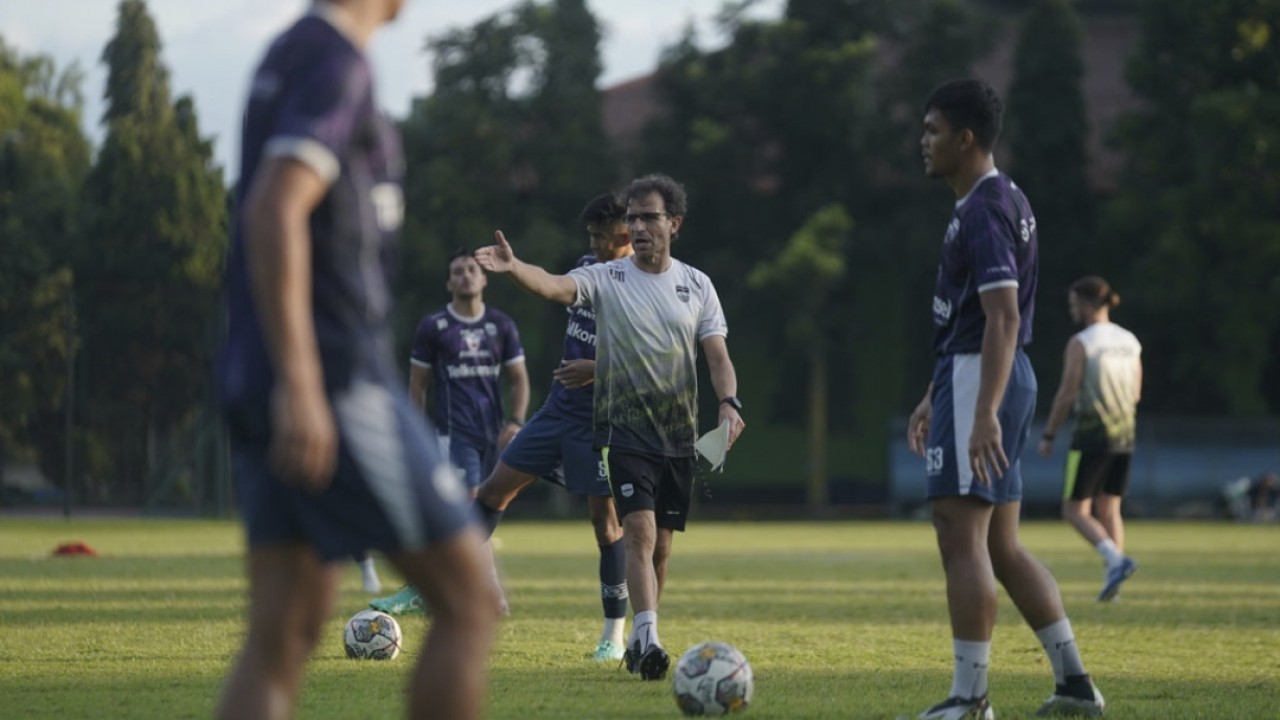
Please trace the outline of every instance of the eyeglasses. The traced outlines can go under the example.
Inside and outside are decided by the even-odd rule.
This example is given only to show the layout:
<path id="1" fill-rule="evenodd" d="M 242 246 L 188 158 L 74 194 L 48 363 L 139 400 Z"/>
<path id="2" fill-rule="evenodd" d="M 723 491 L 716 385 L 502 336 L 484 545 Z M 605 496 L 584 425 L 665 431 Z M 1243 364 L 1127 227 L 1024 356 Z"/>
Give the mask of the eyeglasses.
<path id="1" fill-rule="evenodd" d="M 664 216 L 671 217 L 668 213 L 660 211 L 648 211 L 650 212 L 626 213 L 623 217 L 623 221 L 629 226 L 637 221 L 641 221 L 644 225 L 652 225 L 656 224 L 658 220 Z"/>

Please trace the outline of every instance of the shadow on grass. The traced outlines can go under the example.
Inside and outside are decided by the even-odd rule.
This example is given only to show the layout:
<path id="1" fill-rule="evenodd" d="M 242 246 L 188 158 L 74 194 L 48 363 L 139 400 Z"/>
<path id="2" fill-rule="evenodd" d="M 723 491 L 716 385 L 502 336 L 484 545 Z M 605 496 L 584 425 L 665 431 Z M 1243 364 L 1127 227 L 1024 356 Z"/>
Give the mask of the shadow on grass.
<path id="1" fill-rule="evenodd" d="M 923 709 L 944 698 L 950 687 L 950 673 L 941 671 L 823 670 L 755 667 L 755 693 L 748 718 L 788 720 L 843 718 L 913 718 Z M 497 669 L 492 678 L 488 717 L 527 720 L 546 718 L 668 718 L 677 716 L 669 681 L 649 682 L 601 667 L 569 674 L 558 668 L 539 671 Z M 1199 683 L 1163 678 L 1099 679 L 1100 687 L 1108 700 L 1107 716 L 1136 719 L 1203 718 L 1273 718 L 1276 686 L 1258 682 Z M 1052 691 L 1052 678 L 1044 674 L 1006 672 L 991 679 L 990 694 L 998 717 L 1031 717 Z"/>
<path id="2" fill-rule="evenodd" d="M 43 720 L 61 720 L 68 717 L 117 717 L 141 720 L 210 717 L 227 664 L 211 663 L 200 666 L 130 674 L 80 672 L 72 676 L 0 677 L 0 697 L 20 699 L 20 714 L 4 716 Z M 747 718 L 785 720 L 912 717 L 946 693 L 950 683 L 949 672 L 928 670 L 825 670 L 780 668 L 757 664 L 754 698 Z M 609 666 L 595 666 L 584 660 L 582 666 L 569 669 L 558 665 L 539 670 L 498 668 L 491 674 L 487 717 L 496 720 L 562 720 L 566 718 L 678 718 L 668 681 L 645 682 Z M 1098 680 L 1108 703 L 1108 716 L 1134 719 L 1249 718 L 1274 717 L 1277 686 L 1269 682 L 1189 682 L 1174 678 L 1132 676 Z M 404 690 L 413 661 L 408 657 L 387 663 L 358 662 L 324 656 L 311 662 L 297 716 L 341 720 L 402 716 Z M 998 715 L 1005 717 L 1030 717 L 1050 691 L 1050 679 L 1042 673 L 1008 672 L 992 676 L 990 693 Z"/>

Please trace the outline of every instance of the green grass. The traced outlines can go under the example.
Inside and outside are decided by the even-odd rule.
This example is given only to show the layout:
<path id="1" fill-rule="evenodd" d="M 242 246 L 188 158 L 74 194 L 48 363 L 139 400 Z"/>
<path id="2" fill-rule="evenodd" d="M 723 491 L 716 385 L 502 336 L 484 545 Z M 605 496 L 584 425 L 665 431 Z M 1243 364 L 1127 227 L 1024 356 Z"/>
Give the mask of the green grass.
<path id="1" fill-rule="evenodd" d="M 661 639 L 673 653 L 708 638 L 730 641 L 748 655 L 756 674 L 756 697 L 747 718 L 894 718 L 913 715 L 943 697 L 950 685 L 950 648 L 940 569 L 929 525 L 897 522 L 724 523 L 694 522 L 691 531 L 678 537 L 662 608 Z M 44 520 L 0 518 L 0 718 L 209 718 L 216 693 L 243 633 L 242 543 L 238 526 L 229 522 L 133 520 Z M 1280 527 L 1195 523 L 1131 523 L 1130 550 L 1143 564 L 1117 604 L 1094 603 L 1102 571 L 1095 554 L 1062 523 L 1038 522 L 1024 526 L 1024 541 L 1057 574 L 1088 668 L 1108 699 L 1111 718 L 1275 718 L 1280 700 Z M 600 628 L 596 554 L 586 521 L 567 523 L 509 523 L 500 529 L 502 563 L 514 615 L 503 624 L 493 656 L 488 715 L 493 718 L 678 718 L 667 683 L 646 683 L 588 660 Z M 388 664 L 345 660 L 340 639 L 342 621 L 365 604 L 354 564 L 345 571 L 343 597 L 309 671 L 299 710 L 301 718 L 383 718 L 400 716 L 401 692 L 427 621 L 405 618 L 406 654 Z M 1050 670 L 1032 634 L 1003 595 L 992 655 L 991 695 L 999 717 L 1028 717 L 1050 691 Z M 83 539 L 102 554 L 97 559 L 48 557 L 56 543 Z M 395 582 L 393 571 L 383 566 L 384 581 Z"/>

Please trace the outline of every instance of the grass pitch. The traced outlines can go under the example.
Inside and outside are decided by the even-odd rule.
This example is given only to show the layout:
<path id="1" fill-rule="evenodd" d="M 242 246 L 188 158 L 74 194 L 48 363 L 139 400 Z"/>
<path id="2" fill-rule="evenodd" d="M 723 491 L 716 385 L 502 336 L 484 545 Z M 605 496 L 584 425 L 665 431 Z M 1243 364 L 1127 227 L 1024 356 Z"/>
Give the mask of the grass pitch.
<path id="1" fill-rule="evenodd" d="M 910 718 L 949 691 L 951 664 L 942 575 L 929 524 L 903 522 L 719 523 L 695 520 L 676 543 L 661 614 L 661 639 L 673 656 L 696 642 L 719 638 L 744 651 L 756 673 L 756 695 L 747 718 Z M 243 633 L 244 589 L 241 530 L 231 521 L 0 519 L 0 718 L 206 718 Z M 1142 564 L 1116 604 L 1095 603 L 1103 572 L 1095 554 L 1062 522 L 1025 524 L 1024 541 L 1057 575 L 1087 665 L 1108 700 L 1112 718 L 1260 718 L 1280 715 L 1280 527 L 1200 523 L 1130 523 L 1129 550 Z M 646 683 L 589 659 L 600 629 L 596 549 L 586 520 L 560 523 L 509 522 L 499 529 L 501 561 L 513 614 L 501 627 L 492 662 L 488 715 L 493 718 L 679 718 L 668 682 Z M 346 572 L 342 599 L 309 670 L 298 715 L 303 718 L 385 718 L 401 716 L 402 690 L 428 619 L 402 618 L 407 651 L 391 663 L 347 660 L 340 645 L 343 621 L 366 603 L 354 564 Z M 991 699 L 1000 718 L 1029 717 L 1051 690 L 1050 668 L 1032 634 L 1003 595 L 991 662 Z M 101 553 L 98 558 L 51 558 L 57 543 L 82 540 Z M 383 565 L 384 582 L 395 584 L 394 571 Z"/>

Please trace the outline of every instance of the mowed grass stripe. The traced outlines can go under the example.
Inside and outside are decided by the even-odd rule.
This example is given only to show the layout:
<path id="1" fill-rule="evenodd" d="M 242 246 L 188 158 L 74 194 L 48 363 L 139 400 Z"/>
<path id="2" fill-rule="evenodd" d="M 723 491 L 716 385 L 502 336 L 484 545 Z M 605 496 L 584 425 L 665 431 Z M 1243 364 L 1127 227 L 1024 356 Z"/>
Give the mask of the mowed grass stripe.
<path id="1" fill-rule="evenodd" d="M 694 520 L 689 532 L 677 538 L 660 620 L 663 643 L 675 654 L 698 641 L 719 638 L 742 648 L 757 672 L 757 695 L 747 718 L 909 718 L 947 693 L 952 663 L 941 572 L 931 526 L 918 522 L 723 523 Z M 238 524 L 229 521 L 0 519 L 0 717 L 206 718 L 244 630 L 243 537 Z M 1026 523 L 1023 540 L 1057 575 L 1088 666 L 1107 696 L 1112 718 L 1274 718 L 1280 692 L 1280 528 L 1219 523 L 1131 522 L 1128 548 L 1142 565 L 1114 605 L 1093 602 L 1103 575 L 1097 556 L 1062 522 Z M 586 520 L 569 522 L 507 522 L 499 531 L 499 557 L 514 613 L 500 628 L 491 660 L 490 718 L 677 718 L 668 683 L 645 683 L 588 659 L 600 630 L 596 550 Z M 353 564 L 344 570 L 343 594 L 308 671 L 299 718 L 375 718 L 400 716 L 402 689 L 430 619 L 405 618 L 406 652 L 391 663 L 354 662 L 342 656 L 341 625 L 366 602 Z M 1000 718 L 1028 716 L 1051 690 L 1044 654 L 1003 595 L 992 655 L 991 695 Z M 99 550 L 99 558 L 49 558 L 56 544 L 79 540 Z M 383 561 L 383 580 L 394 590 L 395 572 Z"/>

